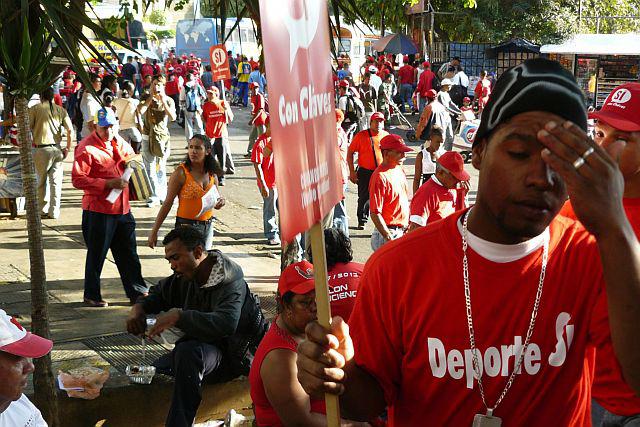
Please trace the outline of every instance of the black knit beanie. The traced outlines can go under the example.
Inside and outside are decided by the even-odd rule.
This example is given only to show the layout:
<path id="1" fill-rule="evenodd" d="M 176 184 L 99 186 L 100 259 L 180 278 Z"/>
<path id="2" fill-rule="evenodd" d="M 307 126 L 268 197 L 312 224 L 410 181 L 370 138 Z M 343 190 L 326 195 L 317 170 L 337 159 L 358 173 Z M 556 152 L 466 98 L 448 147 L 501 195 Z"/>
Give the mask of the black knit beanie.
<path id="1" fill-rule="evenodd" d="M 574 123 L 586 132 L 587 126 L 587 114 L 584 101 L 584 96 L 571 73 L 564 68 L 560 63 L 542 58 L 528 60 L 504 72 L 497 81 L 489 100 L 483 111 L 480 124 L 473 144 L 487 137 L 498 126 L 518 114 L 531 111 L 543 111 L 555 114 Z"/>

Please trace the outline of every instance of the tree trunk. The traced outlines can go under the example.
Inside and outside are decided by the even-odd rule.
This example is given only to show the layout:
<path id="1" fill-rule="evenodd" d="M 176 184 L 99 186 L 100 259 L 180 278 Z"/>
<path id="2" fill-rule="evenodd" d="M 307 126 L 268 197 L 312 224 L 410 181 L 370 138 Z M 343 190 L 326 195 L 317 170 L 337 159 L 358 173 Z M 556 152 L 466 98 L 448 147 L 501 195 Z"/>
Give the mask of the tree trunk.
<path id="1" fill-rule="evenodd" d="M 41 214 L 36 191 L 36 178 L 32 153 L 32 143 L 29 126 L 28 99 L 18 95 L 15 100 L 18 129 L 19 129 L 20 153 L 23 187 L 26 201 L 28 238 L 29 246 L 32 315 L 31 329 L 34 334 L 50 339 L 50 334 L 48 310 L 48 298 L 42 233 Z M 34 360 L 35 369 L 34 378 L 35 402 L 41 411 L 43 416 L 51 427 L 59 427 L 57 396 L 51 364 L 51 354 Z"/>
<path id="2" fill-rule="evenodd" d="M 381 9 L 381 27 L 380 31 L 381 37 L 384 37 L 385 35 L 385 6 L 383 2 Z"/>

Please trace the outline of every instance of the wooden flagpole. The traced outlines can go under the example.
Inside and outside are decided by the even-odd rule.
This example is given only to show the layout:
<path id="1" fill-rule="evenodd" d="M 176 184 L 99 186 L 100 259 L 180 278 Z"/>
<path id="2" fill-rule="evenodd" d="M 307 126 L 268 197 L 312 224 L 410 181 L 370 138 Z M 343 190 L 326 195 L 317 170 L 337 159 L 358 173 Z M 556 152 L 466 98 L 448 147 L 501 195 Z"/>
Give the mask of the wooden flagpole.
<path id="1" fill-rule="evenodd" d="M 327 268 L 324 235 L 322 221 L 313 225 L 309 231 L 310 240 L 313 257 L 313 263 L 315 286 L 316 299 L 318 322 L 327 329 L 330 329 L 331 317 L 331 313 L 329 301 L 329 296 L 327 275 Z M 337 395 L 325 393 L 327 427 L 340 427 L 340 418 L 339 401 Z"/>

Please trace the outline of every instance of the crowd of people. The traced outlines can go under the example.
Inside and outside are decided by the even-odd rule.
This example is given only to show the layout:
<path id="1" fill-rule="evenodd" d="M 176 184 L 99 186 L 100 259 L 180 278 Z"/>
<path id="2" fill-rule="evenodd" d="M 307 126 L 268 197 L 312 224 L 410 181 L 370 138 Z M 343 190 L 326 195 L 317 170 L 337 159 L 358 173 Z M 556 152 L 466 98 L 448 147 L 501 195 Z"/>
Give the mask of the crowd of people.
<path id="1" fill-rule="evenodd" d="M 284 265 L 277 285 L 277 317 L 270 323 L 247 285 L 241 267 L 216 248 L 212 216 L 226 205 L 219 188 L 235 168 L 229 147 L 228 127 L 235 118 L 231 106 L 251 107 L 247 151 L 262 199 L 264 238 L 269 245 L 280 246 L 275 162 L 265 80 L 258 63 L 228 55 L 233 79 L 220 83 L 211 81 L 211 69 L 192 59 L 170 56 L 164 65 L 129 57 L 117 74 L 92 72 L 93 94 L 76 83 L 73 71 L 66 71 L 62 107 L 56 105 L 54 89 L 45 91 L 31 111 L 42 214 L 59 216 L 61 162 L 72 150 L 73 134 L 78 133 L 71 183 L 83 192 L 82 232 L 87 248 L 84 303 L 95 308 L 108 306 L 100 291 L 100 274 L 110 248 L 132 307 L 126 326 L 128 333 L 153 337 L 173 331 L 179 335 L 173 352 L 153 363 L 157 371 L 176 377 L 167 426 L 191 426 L 202 399 L 202 384 L 248 375 L 257 426 L 327 425 L 323 393 L 339 394 L 342 425 L 460 425 L 555 425 L 590 425 L 592 396 L 606 409 L 605 426 L 634 425 L 640 413 L 640 350 L 636 339 L 640 322 L 640 247 L 637 242 L 640 153 L 640 83 L 631 83 L 617 89 L 630 94 L 624 106 L 611 94 L 600 111 L 590 114 L 597 121 L 595 143 L 587 135 L 587 115 L 582 94 L 573 77 L 559 63 L 543 59 L 528 60 L 504 73 L 495 83 L 482 71 L 471 100 L 468 91 L 470 81 L 457 57 L 433 71 L 428 61 L 393 63 L 390 57 L 368 58 L 355 77 L 345 62 L 336 69 L 336 129 L 343 185 L 357 185 L 357 227 L 361 231 L 372 218 L 371 255 L 366 266 L 353 261 L 345 199 L 324 218 L 329 294 L 334 317 L 330 331 L 317 324 L 312 252 L 306 235 L 293 241 L 295 256 Z M 151 182 L 150 206 L 161 206 L 146 243 L 157 246 L 160 229 L 178 198 L 175 226 L 161 241 L 173 274 L 149 289 L 142 278 L 126 172 L 131 159 L 139 154 Z M 50 342 L 27 335 L 13 319 L 0 312 L 0 371 L 14 369 L 18 380 L 34 370 L 27 357 L 41 357 L 51 349 Z M 472 165 L 480 171 L 477 198 L 472 208 L 466 205 L 470 178 L 461 155 L 452 149 L 454 122 L 467 112 L 482 117 L 473 146 Z M 416 134 L 421 141 L 410 186 L 402 164 L 412 150 L 400 136 L 385 129 L 395 111 L 408 108 L 420 114 Z M 37 411 L 15 386 L 0 386 L 0 424 L 26 414 L 36 421 Z M 188 155 L 169 176 L 166 171 L 171 121 L 183 124 Z M 147 327 L 146 316 L 155 316 L 155 325 Z"/>

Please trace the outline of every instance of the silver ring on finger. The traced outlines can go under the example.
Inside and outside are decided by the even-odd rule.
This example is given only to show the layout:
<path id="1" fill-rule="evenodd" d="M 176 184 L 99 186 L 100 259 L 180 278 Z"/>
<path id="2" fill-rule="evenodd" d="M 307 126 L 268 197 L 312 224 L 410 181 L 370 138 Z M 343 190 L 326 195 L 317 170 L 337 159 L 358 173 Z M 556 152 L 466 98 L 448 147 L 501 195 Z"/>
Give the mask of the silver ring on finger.
<path id="1" fill-rule="evenodd" d="M 573 163 L 573 167 L 577 170 L 582 166 L 585 164 L 585 158 L 583 157 L 578 157 Z"/>
<path id="2" fill-rule="evenodd" d="M 586 160 L 588 157 L 589 156 L 595 152 L 595 149 L 592 147 L 590 147 L 583 153 L 582 158 Z"/>

